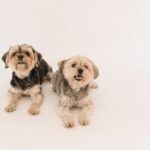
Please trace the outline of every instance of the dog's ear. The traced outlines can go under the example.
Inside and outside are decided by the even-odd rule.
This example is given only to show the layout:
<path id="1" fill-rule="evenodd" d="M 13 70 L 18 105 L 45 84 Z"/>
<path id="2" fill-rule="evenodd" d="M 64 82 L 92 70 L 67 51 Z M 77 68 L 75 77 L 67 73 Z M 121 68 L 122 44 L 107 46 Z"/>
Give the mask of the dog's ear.
<path id="1" fill-rule="evenodd" d="M 98 69 L 94 63 L 93 64 L 94 75 L 94 79 L 95 79 L 99 76 L 99 72 Z"/>
<path id="2" fill-rule="evenodd" d="M 42 59 L 42 55 L 40 53 L 33 49 L 34 55 L 35 53 L 35 58 L 36 66 L 38 66 L 41 59 Z"/>
<path id="3" fill-rule="evenodd" d="M 37 53 L 38 60 L 39 62 L 42 58 L 42 56 L 38 51 Z"/>
<path id="4" fill-rule="evenodd" d="M 36 66 L 38 66 L 42 58 L 42 55 L 38 52 L 36 52 L 35 56 L 36 54 Z"/>
<path id="5" fill-rule="evenodd" d="M 8 68 L 8 56 L 9 52 L 7 52 L 2 56 L 2 60 L 3 60 L 5 64 L 5 68 Z"/>
<path id="6" fill-rule="evenodd" d="M 91 61 L 93 67 L 94 75 L 94 79 L 95 79 L 99 76 L 99 72 L 97 66 Z"/>
<path id="7" fill-rule="evenodd" d="M 62 74 L 64 67 L 64 66 L 67 61 L 68 60 L 63 60 L 59 62 L 58 61 L 59 70 Z"/>

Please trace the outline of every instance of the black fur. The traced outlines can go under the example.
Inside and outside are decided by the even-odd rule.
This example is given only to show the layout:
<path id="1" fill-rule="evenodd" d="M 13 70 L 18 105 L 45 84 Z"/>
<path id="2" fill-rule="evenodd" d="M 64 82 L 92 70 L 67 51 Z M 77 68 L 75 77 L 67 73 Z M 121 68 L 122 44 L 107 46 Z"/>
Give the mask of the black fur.
<path id="1" fill-rule="evenodd" d="M 13 87 L 20 88 L 23 90 L 27 90 L 25 89 L 30 88 L 36 85 L 41 85 L 46 77 L 48 73 L 48 72 L 52 72 L 52 68 L 47 64 L 47 62 L 42 59 L 41 59 L 39 63 L 39 65 L 32 69 L 28 77 L 27 77 L 23 79 L 18 78 L 14 72 L 13 73 L 11 83 L 10 83 Z"/>
<path id="2" fill-rule="evenodd" d="M 6 63 L 6 58 L 8 54 L 8 52 L 7 52 L 2 56 L 2 60 L 3 60 L 5 64 L 5 68 L 8 68 L 8 65 Z"/>

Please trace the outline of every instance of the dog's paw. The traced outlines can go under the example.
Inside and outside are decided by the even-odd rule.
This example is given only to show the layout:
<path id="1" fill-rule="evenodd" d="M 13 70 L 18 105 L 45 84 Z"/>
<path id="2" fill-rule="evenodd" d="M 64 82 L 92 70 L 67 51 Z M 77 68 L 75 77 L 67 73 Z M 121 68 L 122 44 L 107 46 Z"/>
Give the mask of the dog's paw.
<path id="1" fill-rule="evenodd" d="M 31 106 L 29 110 L 27 111 L 32 115 L 38 115 L 40 112 L 39 108 L 36 106 Z"/>
<path id="2" fill-rule="evenodd" d="M 5 111 L 8 112 L 12 112 L 16 110 L 16 105 L 13 104 L 9 104 L 9 105 L 5 107 Z"/>
<path id="3" fill-rule="evenodd" d="M 85 126 L 89 125 L 90 124 L 90 120 L 86 118 L 80 118 L 79 121 L 80 125 Z"/>
<path id="4" fill-rule="evenodd" d="M 92 82 L 94 83 L 91 83 L 90 88 L 93 89 L 97 89 L 98 87 L 97 83 L 96 82 Z"/>
<path id="5" fill-rule="evenodd" d="M 75 126 L 74 120 L 70 118 L 69 118 L 65 120 L 64 119 L 63 123 L 66 128 L 71 128 Z"/>
<path id="6" fill-rule="evenodd" d="M 75 126 L 75 123 L 73 122 L 65 122 L 64 125 L 66 128 L 71 128 Z"/>

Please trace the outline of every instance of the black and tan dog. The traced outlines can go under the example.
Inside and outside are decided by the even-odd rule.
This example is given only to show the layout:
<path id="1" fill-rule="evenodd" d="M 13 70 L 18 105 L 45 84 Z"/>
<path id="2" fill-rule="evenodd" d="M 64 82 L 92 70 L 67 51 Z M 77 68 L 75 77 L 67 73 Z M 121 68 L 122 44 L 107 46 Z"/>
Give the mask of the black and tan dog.
<path id="1" fill-rule="evenodd" d="M 49 79 L 51 79 L 52 72 L 52 68 L 48 65 L 46 61 L 42 59 L 42 55 L 35 50 L 32 46 L 26 44 L 22 44 L 22 45 L 13 46 L 3 55 L 2 59 L 5 63 L 7 69 L 9 67 L 13 70 L 12 79 L 10 83 L 11 84 L 11 88 L 9 89 L 8 93 L 10 97 L 10 101 L 8 107 L 7 105 L 5 109 L 8 113 L 9 112 L 15 111 L 18 103 L 21 96 L 30 96 L 32 100 L 32 103 L 29 109 L 29 113 L 32 115 L 36 115 L 40 112 L 39 108 L 43 101 L 43 96 L 41 84 L 42 84 L 44 80 Z"/>

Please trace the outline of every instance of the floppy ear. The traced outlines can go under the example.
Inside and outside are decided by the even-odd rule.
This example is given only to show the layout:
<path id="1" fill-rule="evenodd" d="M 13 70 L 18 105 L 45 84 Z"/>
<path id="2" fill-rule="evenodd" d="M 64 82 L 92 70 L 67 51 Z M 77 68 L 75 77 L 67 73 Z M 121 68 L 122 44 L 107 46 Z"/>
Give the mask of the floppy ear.
<path id="1" fill-rule="evenodd" d="M 36 66 L 38 66 L 41 59 L 42 59 L 42 55 L 40 53 L 33 49 L 33 51 L 35 55 Z"/>
<path id="2" fill-rule="evenodd" d="M 5 64 L 5 68 L 8 68 L 8 56 L 9 52 L 7 52 L 2 56 L 2 60 L 3 60 Z"/>
<path id="3" fill-rule="evenodd" d="M 93 67 L 94 73 L 94 79 L 95 79 L 99 76 L 99 72 L 98 69 L 95 64 L 91 61 Z"/>
<path id="4" fill-rule="evenodd" d="M 37 51 L 37 56 L 39 62 L 42 58 L 42 55 L 38 52 Z"/>
<path id="5" fill-rule="evenodd" d="M 42 55 L 38 52 L 36 52 L 35 56 L 36 54 L 36 63 L 37 61 L 36 66 L 38 66 L 42 58 Z"/>
<path id="6" fill-rule="evenodd" d="M 63 60 L 59 62 L 58 61 L 59 71 L 62 73 L 64 66 L 67 61 L 68 60 Z"/>

